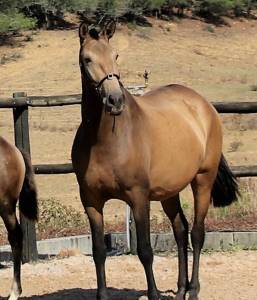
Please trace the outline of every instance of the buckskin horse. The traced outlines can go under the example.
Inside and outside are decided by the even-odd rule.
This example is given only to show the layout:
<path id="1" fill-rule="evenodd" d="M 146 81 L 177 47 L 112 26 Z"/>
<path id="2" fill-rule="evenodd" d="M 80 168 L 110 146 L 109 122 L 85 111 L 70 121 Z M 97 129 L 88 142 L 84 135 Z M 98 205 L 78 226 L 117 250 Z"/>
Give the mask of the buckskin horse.
<path id="1" fill-rule="evenodd" d="M 72 161 L 79 185 L 81 200 L 90 221 L 93 245 L 93 254 L 97 278 L 97 300 L 110 299 L 106 286 L 105 271 L 106 250 L 104 240 L 103 217 L 103 208 L 106 201 L 112 198 L 124 200 L 132 209 L 135 221 L 137 234 L 137 252 L 145 271 L 148 287 L 148 298 L 152 300 L 161 299 L 157 289 L 152 269 L 153 255 L 150 243 L 149 216 L 150 201 L 160 201 L 164 210 L 171 222 L 178 248 L 179 271 L 178 280 L 178 289 L 175 300 L 183 300 L 188 291 L 190 300 L 197 300 L 200 288 L 199 279 L 199 264 L 200 252 L 204 242 L 204 222 L 211 200 L 215 206 L 223 206 L 231 204 L 237 197 L 238 188 L 236 180 L 230 170 L 222 153 L 222 132 L 220 119 L 214 107 L 193 90 L 183 86 L 174 84 L 158 88 L 139 97 L 131 95 L 122 85 L 116 60 L 118 55 L 108 42 L 115 32 L 115 21 L 109 21 L 100 32 L 82 23 L 79 28 L 80 46 L 79 56 L 82 84 L 82 121 L 77 131 L 72 148 Z M 194 199 L 194 219 L 191 235 L 193 250 L 193 268 L 191 280 L 188 279 L 188 261 L 187 257 L 188 237 L 188 224 L 180 204 L 178 193 L 191 183 Z"/>
<path id="2" fill-rule="evenodd" d="M 8 233 L 8 239 L 11 246 L 13 258 L 14 268 L 13 282 L 9 298 L 9 300 L 17 300 L 22 291 L 20 275 L 21 271 L 22 240 L 22 231 L 16 216 L 16 205 L 19 198 L 19 208 L 23 215 L 29 219 L 36 221 L 38 213 L 37 206 L 37 196 L 36 187 L 34 179 L 34 175 L 30 160 L 28 155 L 9 143 L 3 138 L 0 135 L 0 216 L 2 217 Z"/>

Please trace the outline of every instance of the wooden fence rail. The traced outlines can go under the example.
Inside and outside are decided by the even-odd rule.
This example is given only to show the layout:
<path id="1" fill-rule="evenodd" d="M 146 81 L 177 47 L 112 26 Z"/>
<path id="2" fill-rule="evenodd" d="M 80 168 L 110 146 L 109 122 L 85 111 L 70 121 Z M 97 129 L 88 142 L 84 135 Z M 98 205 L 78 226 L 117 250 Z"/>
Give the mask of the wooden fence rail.
<path id="1" fill-rule="evenodd" d="M 52 164 L 34 165 L 34 170 L 36 174 L 43 175 L 65 174 L 67 174 L 74 173 L 73 168 L 71 163 L 66 163 L 68 164 Z M 231 168 L 236 177 L 257 177 L 257 165 L 253 165 L 249 166 L 232 166 Z"/>
<path id="2" fill-rule="evenodd" d="M 0 98 L 0 108 L 13 108 L 15 142 L 16 146 L 30 153 L 29 128 L 28 115 L 29 107 L 48 107 L 72 105 L 81 104 L 81 94 L 56 96 L 27 96 L 26 93 L 14 93 L 12 98 Z M 37 260 L 36 236 L 35 229 L 35 225 L 21 215 L 20 218 L 24 237 L 23 248 L 23 261 L 26 262 Z M 214 102 L 213 104 L 219 113 L 235 113 L 244 114 L 257 113 L 257 102 Z M 64 174 L 73 173 L 72 164 L 45 164 L 43 165 L 34 165 L 35 174 Z M 238 177 L 248 177 L 257 176 L 257 165 L 253 166 L 238 166 L 232 167 L 233 173 Z M 138 95 L 142 94 L 142 89 L 146 86 L 134 86 L 132 87 L 128 87 L 134 95 Z"/>
<path id="3" fill-rule="evenodd" d="M 75 94 L 71 95 L 49 96 L 23 96 L 18 98 L 0 98 L 0 108 L 11 108 L 27 106 L 30 107 L 44 107 L 63 106 L 81 104 L 81 94 Z M 257 113 L 257 102 L 212 102 L 213 106 L 216 108 L 219 113 L 233 113 L 244 114 Z M 130 87 L 130 88 L 134 95 L 140 95 L 142 90 L 143 86 L 138 86 L 135 88 Z"/>

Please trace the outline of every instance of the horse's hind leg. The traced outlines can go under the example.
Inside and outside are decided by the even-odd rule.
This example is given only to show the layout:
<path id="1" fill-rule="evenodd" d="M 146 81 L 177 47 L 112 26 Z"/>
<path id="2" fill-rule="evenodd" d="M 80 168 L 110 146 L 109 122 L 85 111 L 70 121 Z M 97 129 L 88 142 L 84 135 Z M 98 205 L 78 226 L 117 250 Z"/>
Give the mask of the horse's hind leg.
<path id="1" fill-rule="evenodd" d="M 150 222 L 149 218 L 150 210 L 150 204 L 148 198 L 142 192 L 134 190 L 131 195 L 132 209 L 136 227 L 137 237 L 137 250 L 138 256 L 144 268 L 147 280 L 148 288 L 148 300 L 156 300 L 160 299 L 159 293 L 157 289 L 154 277 L 152 268 L 153 262 L 153 254 L 150 241 Z"/>
<path id="2" fill-rule="evenodd" d="M 193 249 L 193 262 L 192 277 L 190 282 L 189 291 L 189 300 L 198 300 L 198 294 L 200 290 L 199 275 L 199 267 L 200 253 L 204 243 L 205 232 L 205 228 L 204 221 L 207 214 L 210 203 L 211 197 L 211 191 L 214 179 L 213 173 L 209 172 L 211 173 L 198 174 L 192 182 L 191 184 L 194 196 L 194 220 L 193 227 L 191 233 L 191 238 Z"/>
<path id="3" fill-rule="evenodd" d="M 179 273 L 178 278 L 178 290 L 175 299 L 178 300 L 184 300 L 187 292 L 189 283 L 188 278 L 188 255 L 187 251 L 188 243 L 188 223 L 184 214 L 181 207 L 180 202 L 179 195 L 161 202 L 164 210 L 166 214 L 169 218 L 172 224 L 175 239 L 177 244 L 178 250 Z"/>
<path id="4" fill-rule="evenodd" d="M 21 266 L 22 244 L 22 232 L 19 224 L 16 217 L 15 212 L 11 212 L 13 213 L 3 213 L 2 216 L 4 222 L 7 230 L 8 232 L 8 239 L 11 246 L 13 258 L 13 266 L 14 270 L 13 281 L 11 291 L 8 300 L 14 300 L 18 299 L 18 298 L 22 292 L 20 275 L 21 273 Z"/>

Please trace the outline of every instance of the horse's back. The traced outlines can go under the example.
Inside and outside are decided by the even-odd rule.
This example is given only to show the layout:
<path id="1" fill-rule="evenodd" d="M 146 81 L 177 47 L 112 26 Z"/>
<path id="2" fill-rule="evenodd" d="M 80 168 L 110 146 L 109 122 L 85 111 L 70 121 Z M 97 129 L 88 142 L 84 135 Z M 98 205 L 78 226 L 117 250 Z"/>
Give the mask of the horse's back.
<path id="1" fill-rule="evenodd" d="M 156 89 L 147 93 L 142 96 L 137 98 L 137 102 L 146 116 L 150 120 L 149 124 L 151 124 L 156 128 L 162 125 L 162 131 L 165 131 L 165 127 L 171 134 L 171 130 L 183 133 L 186 129 L 196 134 L 200 143 L 205 144 L 209 132 L 213 123 L 215 123 L 220 127 L 220 122 L 218 114 L 212 105 L 200 95 L 191 89 L 177 84 L 173 84 Z"/>
<path id="2" fill-rule="evenodd" d="M 192 113 L 196 114 L 201 114 L 201 112 L 213 114 L 216 114 L 216 111 L 212 105 L 202 96 L 192 89 L 181 85 L 175 84 L 160 87 L 148 92 L 137 98 L 139 104 L 142 103 L 146 107 L 154 109 L 157 112 L 161 112 L 173 110 L 179 112 L 179 114 L 183 114 L 185 109 L 189 109 Z"/>

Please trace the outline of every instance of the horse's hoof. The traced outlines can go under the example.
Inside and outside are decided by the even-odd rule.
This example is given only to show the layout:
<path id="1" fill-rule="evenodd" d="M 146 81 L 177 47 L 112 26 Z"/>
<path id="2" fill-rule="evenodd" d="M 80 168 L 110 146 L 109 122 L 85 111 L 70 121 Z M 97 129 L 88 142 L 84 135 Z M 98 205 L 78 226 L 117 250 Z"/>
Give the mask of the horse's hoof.
<path id="1" fill-rule="evenodd" d="M 184 294 L 176 294 L 176 297 L 175 295 L 174 300 L 185 300 L 186 299 L 186 295 Z"/>
<path id="2" fill-rule="evenodd" d="M 97 296 L 97 300 L 109 300 L 109 297 L 107 296 Z"/>
<path id="3" fill-rule="evenodd" d="M 9 296 L 8 299 L 9 300 L 17 300 L 19 297 L 21 293 L 21 292 L 16 293 L 12 291 Z"/>
<path id="4" fill-rule="evenodd" d="M 189 296 L 188 300 L 199 300 L 199 297 L 197 295 L 193 294 L 194 295 L 189 295 Z"/>
<path id="5" fill-rule="evenodd" d="M 109 300 L 108 292 L 107 291 L 103 291 L 105 292 L 97 293 L 97 300 Z"/>
<path id="6" fill-rule="evenodd" d="M 15 284 L 14 283 L 12 289 L 8 298 L 8 300 L 17 300 L 21 294 L 22 293 L 22 289 L 21 286 L 18 286 Z"/>
<path id="7" fill-rule="evenodd" d="M 158 291 L 156 291 L 154 292 L 148 293 L 148 299 L 151 300 L 161 300 L 161 297 Z"/>

